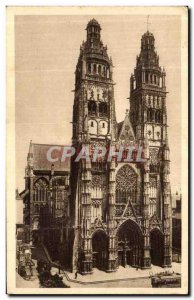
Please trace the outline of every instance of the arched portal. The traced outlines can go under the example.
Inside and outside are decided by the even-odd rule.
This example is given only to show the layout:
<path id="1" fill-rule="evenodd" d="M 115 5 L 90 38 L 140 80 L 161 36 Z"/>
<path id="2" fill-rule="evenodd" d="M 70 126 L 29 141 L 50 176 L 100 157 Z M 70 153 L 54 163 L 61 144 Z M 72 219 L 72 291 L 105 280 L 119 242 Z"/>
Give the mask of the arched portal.
<path id="1" fill-rule="evenodd" d="M 93 267 L 102 270 L 106 270 L 107 264 L 108 246 L 108 238 L 106 234 L 103 230 L 99 230 L 95 232 L 92 238 L 92 242 L 93 258 Z"/>
<path id="2" fill-rule="evenodd" d="M 135 267 L 141 267 L 142 261 L 142 254 L 143 238 L 142 233 L 138 225 L 133 221 L 129 219 L 128 220 L 123 223 L 122 223 L 117 232 L 118 252 L 118 265 L 121 265 L 125 267 L 128 265 Z"/>
<path id="3" fill-rule="evenodd" d="M 150 233 L 150 242 L 151 250 L 150 248 L 151 263 L 154 265 L 162 266 L 163 265 L 164 251 L 163 253 L 164 245 L 164 238 L 162 232 L 158 229 L 153 229 Z"/>
<path id="4" fill-rule="evenodd" d="M 32 230 L 32 243 L 33 245 L 37 245 L 39 243 L 40 239 L 40 234 L 38 230 Z"/>

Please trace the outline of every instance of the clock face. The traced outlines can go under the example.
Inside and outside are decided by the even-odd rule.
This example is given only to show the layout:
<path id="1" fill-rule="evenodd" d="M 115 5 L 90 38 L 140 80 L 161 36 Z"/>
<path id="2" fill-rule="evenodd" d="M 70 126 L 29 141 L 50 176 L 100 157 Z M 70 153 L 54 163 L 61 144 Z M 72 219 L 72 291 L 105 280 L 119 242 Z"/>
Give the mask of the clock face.
<path id="1" fill-rule="evenodd" d="M 108 102 L 108 88 L 99 86 L 89 85 L 86 92 L 87 94 L 87 100 L 92 100 L 102 102 Z"/>

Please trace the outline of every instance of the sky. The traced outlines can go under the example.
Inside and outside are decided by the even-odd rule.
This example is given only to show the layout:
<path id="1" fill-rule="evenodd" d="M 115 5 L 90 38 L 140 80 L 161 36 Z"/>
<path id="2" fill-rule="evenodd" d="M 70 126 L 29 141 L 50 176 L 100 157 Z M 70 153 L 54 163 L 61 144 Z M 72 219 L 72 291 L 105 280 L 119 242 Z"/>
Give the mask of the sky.
<path id="1" fill-rule="evenodd" d="M 141 37 L 147 30 L 147 15 L 120 15 L 70 16 L 40 16 L 28 16 L 15 16 L 15 105 L 16 127 L 16 183 L 20 193 L 24 188 L 24 178 L 29 142 L 49 144 L 71 144 L 72 126 L 72 112 L 74 97 L 75 68 L 79 54 L 79 50 L 83 40 L 86 40 L 86 33 L 85 29 L 89 20 L 95 17 L 101 25 L 101 39 L 108 48 L 108 53 L 112 58 L 114 67 L 113 72 L 115 100 L 117 121 L 121 122 L 124 118 L 126 109 L 129 109 L 129 78 L 134 69 L 136 62 L 136 57 L 140 51 Z M 172 193 L 181 189 L 181 70 L 181 21 L 179 16 L 151 15 L 149 21 L 149 30 L 154 34 L 156 50 L 160 58 L 160 66 L 165 67 L 166 73 L 167 99 L 168 129 L 171 165 L 171 172 L 170 176 Z"/>

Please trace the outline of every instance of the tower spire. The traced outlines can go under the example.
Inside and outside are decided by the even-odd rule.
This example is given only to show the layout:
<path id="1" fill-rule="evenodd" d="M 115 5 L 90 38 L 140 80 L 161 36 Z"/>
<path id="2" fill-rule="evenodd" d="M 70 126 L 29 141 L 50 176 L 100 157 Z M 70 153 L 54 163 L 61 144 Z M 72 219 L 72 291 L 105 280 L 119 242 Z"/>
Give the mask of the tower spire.
<path id="1" fill-rule="evenodd" d="M 32 162 L 33 154 L 33 144 L 31 139 L 30 141 L 29 150 L 27 159 L 29 164 Z"/>
<path id="2" fill-rule="evenodd" d="M 151 25 L 151 22 L 149 22 L 149 17 L 151 16 L 147 15 L 147 22 L 146 20 L 147 28 L 147 32 L 149 32 L 149 25 Z"/>
<path id="3" fill-rule="evenodd" d="M 32 140 L 30 140 L 29 151 L 28 150 L 27 161 L 27 165 L 25 169 L 25 172 L 26 176 L 33 176 L 33 145 Z"/>

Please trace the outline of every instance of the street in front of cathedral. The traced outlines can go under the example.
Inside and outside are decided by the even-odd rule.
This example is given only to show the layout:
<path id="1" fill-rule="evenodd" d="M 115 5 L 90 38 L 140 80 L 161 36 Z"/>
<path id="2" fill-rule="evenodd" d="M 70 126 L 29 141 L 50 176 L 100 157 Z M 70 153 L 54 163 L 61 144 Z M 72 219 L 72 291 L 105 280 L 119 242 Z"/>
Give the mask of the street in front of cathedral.
<path id="1" fill-rule="evenodd" d="M 85 16 L 85 25 L 81 18 L 79 31 L 86 29 L 85 39 L 82 43 L 77 34 L 80 45 L 77 63 L 70 68 L 75 68 L 75 83 L 73 91 L 71 144 L 48 143 L 48 138 L 41 141 L 30 140 L 24 174 L 25 189 L 21 192 L 16 192 L 17 213 L 21 216 L 16 226 L 16 288 L 59 288 L 63 289 L 90 288 L 157 288 L 182 288 L 182 240 L 181 219 L 182 195 L 180 191 L 172 192 L 170 161 L 170 143 L 168 116 L 168 73 L 161 64 L 159 54 L 163 51 L 161 43 L 156 52 L 157 41 L 160 37 L 160 33 L 150 29 L 151 16 L 145 16 L 147 26 L 138 39 L 137 57 L 133 65 L 135 69 L 128 69 L 128 99 L 122 121 L 118 122 L 116 105 L 119 100 L 115 95 L 115 83 L 119 87 L 120 82 L 115 82 L 114 76 L 115 68 L 122 72 L 109 54 L 113 49 L 107 47 L 105 39 L 109 33 L 109 24 L 102 16 L 96 17 Z M 68 39 L 67 47 L 71 48 L 71 39 Z M 131 45 L 126 44 L 130 56 Z M 55 110 L 61 109 L 56 103 Z M 115 45 L 110 38 L 110 44 Z M 58 40 L 56 47 L 60 44 Z"/>
<path id="2" fill-rule="evenodd" d="M 153 274 L 157 273 L 164 272 L 164 269 L 153 265 L 151 271 L 138 269 L 129 267 L 125 268 L 120 266 L 117 272 L 117 276 L 113 274 L 106 273 L 97 269 L 94 269 L 94 274 L 86 276 L 79 274 L 75 280 L 75 274 L 65 271 L 60 271 L 60 275 L 58 268 L 52 267 L 51 274 L 59 274 L 63 279 L 65 286 L 72 288 L 84 288 L 88 287 L 93 288 L 100 287 L 98 288 L 109 287 L 114 287 L 118 288 L 125 287 L 142 287 L 148 288 L 152 287 L 152 278 Z M 39 280 L 35 271 L 29 282 L 27 281 L 20 276 L 19 275 L 16 277 L 17 283 L 18 288 L 22 287 L 39 288 L 40 286 Z M 179 273 L 180 275 L 181 269 L 181 264 L 173 263 L 172 268 L 168 269 L 169 272 Z"/>

